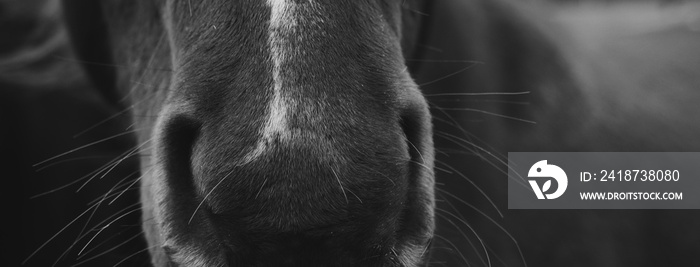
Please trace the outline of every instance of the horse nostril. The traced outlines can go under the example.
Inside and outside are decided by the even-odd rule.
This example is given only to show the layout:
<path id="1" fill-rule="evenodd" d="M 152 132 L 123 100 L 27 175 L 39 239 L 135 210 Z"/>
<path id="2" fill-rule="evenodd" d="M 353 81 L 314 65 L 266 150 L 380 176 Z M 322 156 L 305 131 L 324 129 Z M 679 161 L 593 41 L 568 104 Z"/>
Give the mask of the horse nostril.
<path id="1" fill-rule="evenodd" d="M 182 116 L 171 119 L 167 124 L 163 130 L 163 145 L 162 149 L 165 168 L 168 177 L 190 177 L 190 179 L 175 179 L 178 180 L 188 180 L 190 184 L 192 180 L 191 163 L 191 157 L 195 139 L 197 138 L 199 126 L 196 122 L 188 118 Z"/>
<path id="2" fill-rule="evenodd" d="M 433 159 L 432 126 L 431 117 L 426 100 L 417 88 L 411 88 L 407 90 L 400 114 L 400 124 L 406 139 L 407 146 L 412 165 L 418 164 L 423 166 L 417 166 L 423 169 L 432 169 Z M 414 173 L 419 170 L 412 169 L 410 173 Z"/>
<path id="3" fill-rule="evenodd" d="M 421 151 L 427 149 L 425 146 L 425 139 L 430 137 L 429 125 L 426 125 L 425 117 L 430 115 L 424 114 L 422 110 L 411 110 L 404 112 L 401 118 L 401 127 L 404 132 L 410 157 L 414 161 L 420 162 L 422 164 L 427 164 L 428 159 L 423 156 Z"/>
<path id="4" fill-rule="evenodd" d="M 164 122 L 159 134 L 160 138 L 156 153 L 157 155 L 155 165 L 160 167 L 162 174 L 159 180 L 173 195 L 177 195 L 178 203 L 178 207 L 172 212 L 182 213 L 181 217 L 193 210 L 195 205 L 196 194 L 193 174 L 192 169 L 192 155 L 196 140 L 199 134 L 200 125 L 196 121 L 184 116 L 175 116 Z"/>

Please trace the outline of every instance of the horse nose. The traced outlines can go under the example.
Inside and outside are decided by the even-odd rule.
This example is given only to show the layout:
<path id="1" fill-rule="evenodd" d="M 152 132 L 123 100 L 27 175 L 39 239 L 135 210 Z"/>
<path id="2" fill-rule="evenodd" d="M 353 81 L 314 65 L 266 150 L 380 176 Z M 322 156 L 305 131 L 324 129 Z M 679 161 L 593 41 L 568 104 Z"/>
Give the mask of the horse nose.
<path id="1" fill-rule="evenodd" d="M 421 100 L 394 99 L 398 104 L 388 107 L 375 102 L 365 105 L 341 103 L 316 103 L 314 107 L 295 107 L 285 111 L 273 110 L 281 107 L 264 107 L 256 114 L 243 114 L 232 112 L 221 114 L 205 114 L 200 108 L 172 108 L 173 114 L 160 127 L 159 157 L 163 166 L 163 179 L 167 182 L 166 186 L 189 191 L 197 202 L 190 216 L 195 217 L 196 213 L 235 214 L 239 220 L 251 220 L 253 225 L 283 231 L 297 230 L 318 225 L 328 225 L 348 216 L 354 206 L 368 203 L 382 203 L 389 208 L 400 210 L 403 199 L 389 197 L 405 191 L 412 161 L 427 164 L 420 150 L 426 148 L 424 137 L 429 136 L 429 124 L 427 111 L 423 105 L 410 102 Z"/>
<path id="2" fill-rule="evenodd" d="M 424 99 L 413 83 L 409 81 L 387 88 L 380 94 L 347 95 L 307 94 L 305 98 L 286 95 L 280 99 L 273 94 L 259 97 L 260 102 L 237 102 L 236 98 L 221 99 L 219 103 L 183 101 L 166 106 L 156 129 L 156 190 L 164 192 L 155 206 L 165 215 L 160 223 L 167 233 L 188 233 L 209 236 L 223 244 L 246 247 L 263 236 L 290 236 L 302 240 L 352 237 L 369 250 L 380 248 L 392 249 L 400 242 L 396 232 L 420 233 L 422 239 L 432 229 L 431 212 L 432 196 L 432 147 L 430 117 Z"/>

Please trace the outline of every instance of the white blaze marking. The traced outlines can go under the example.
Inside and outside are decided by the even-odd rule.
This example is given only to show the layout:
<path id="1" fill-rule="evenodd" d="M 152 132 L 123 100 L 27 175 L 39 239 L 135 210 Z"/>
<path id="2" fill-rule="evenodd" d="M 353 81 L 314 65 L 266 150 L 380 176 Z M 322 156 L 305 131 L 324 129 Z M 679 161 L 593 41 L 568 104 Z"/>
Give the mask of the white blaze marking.
<path id="1" fill-rule="evenodd" d="M 288 0 L 267 0 L 267 3 L 271 10 L 270 22 L 268 32 L 268 39 L 271 57 L 273 64 L 272 74 L 273 82 L 273 96 L 272 100 L 269 104 L 269 117 L 263 131 L 263 139 L 270 141 L 276 134 L 283 140 L 287 135 L 287 110 L 289 107 L 288 99 L 283 96 L 282 88 L 284 80 L 281 76 L 281 66 L 285 59 L 287 59 L 286 46 L 283 34 L 288 31 L 291 31 L 296 25 L 294 18 L 294 4 L 288 2 Z"/>
<path id="2" fill-rule="evenodd" d="M 253 151 L 247 154 L 239 164 L 244 165 L 260 156 L 266 149 L 268 144 L 275 138 L 279 138 L 281 142 L 289 139 L 291 135 L 288 128 L 287 119 L 287 114 L 293 100 L 283 94 L 284 79 L 281 74 L 282 70 L 282 64 L 292 56 L 290 52 L 286 39 L 289 33 L 295 30 L 297 22 L 295 18 L 296 9 L 296 5 L 288 0 L 266 0 L 271 10 L 271 14 L 268 31 L 268 42 L 270 49 L 270 56 L 273 64 L 272 69 L 272 76 L 273 86 L 272 98 L 268 105 L 268 117 L 261 131 L 261 137 Z"/>

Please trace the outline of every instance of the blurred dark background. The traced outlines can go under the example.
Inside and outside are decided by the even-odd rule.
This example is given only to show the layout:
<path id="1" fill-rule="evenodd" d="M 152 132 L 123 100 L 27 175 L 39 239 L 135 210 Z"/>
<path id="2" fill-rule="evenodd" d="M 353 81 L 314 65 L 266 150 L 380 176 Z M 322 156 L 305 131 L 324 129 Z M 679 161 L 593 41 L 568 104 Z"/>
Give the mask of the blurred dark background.
<path id="1" fill-rule="evenodd" d="M 132 182 L 137 176 L 133 171 L 137 169 L 136 158 L 128 158 L 110 170 L 101 168 L 133 145 L 130 136 L 120 136 L 103 141 L 99 140 L 125 132 L 129 125 L 128 119 L 122 115 L 105 121 L 116 113 L 116 109 L 106 104 L 87 81 L 69 46 L 59 11 L 59 2 L 42 0 L 1 0 L 0 5 L 0 119 L 0 176 L 3 180 L 2 194 L 6 209 L 2 233 L 2 266 L 19 266 L 32 255 L 23 266 L 111 266 L 122 261 L 121 266 L 148 266 L 147 253 L 142 249 L 146 246 L 141 236 L 139 209 L 128 206 L 138 202 L 137 191 Z M 122 194 L 116 202 L 101 201 L 105 195 Z M 71 152 L 43 163 L 41 162 L 66 152 Z M 96 142 L 82 149 L 71 151 L 92 142 Z"/>

